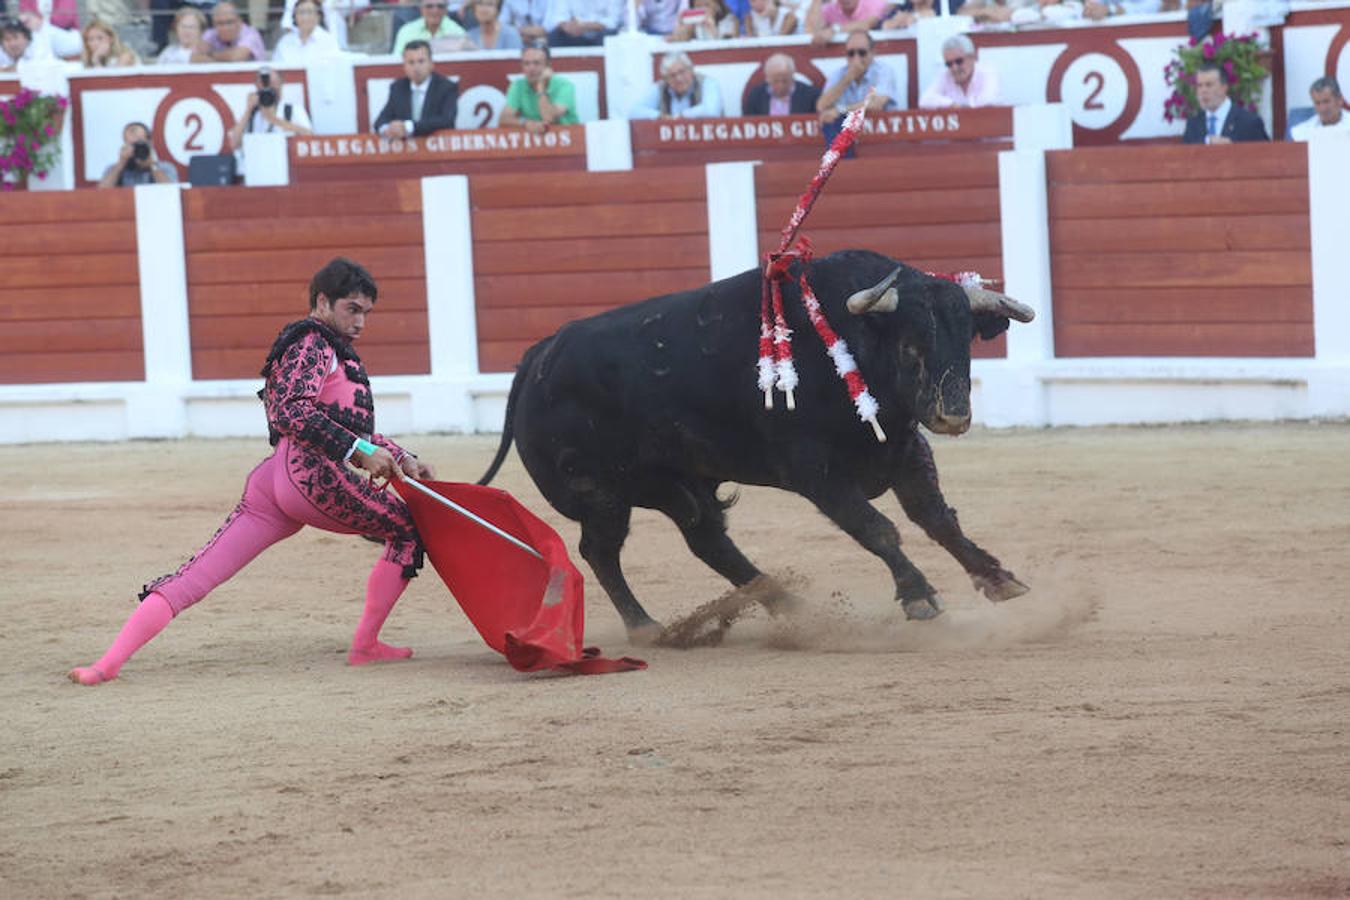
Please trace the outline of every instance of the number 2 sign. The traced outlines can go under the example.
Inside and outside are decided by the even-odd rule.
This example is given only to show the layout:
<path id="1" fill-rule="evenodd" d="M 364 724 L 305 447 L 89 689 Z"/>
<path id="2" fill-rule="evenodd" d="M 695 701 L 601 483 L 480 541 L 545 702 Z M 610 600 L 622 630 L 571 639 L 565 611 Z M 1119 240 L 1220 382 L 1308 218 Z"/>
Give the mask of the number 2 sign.
<path id="1" fill-rule="evenodd" d="M 1051 70 L 1047 87 L 1047 100 L 1065 104 L 1074 123 L 1076 143 L 1080 137 L 1092 137 L 1091 143 L 1117 140 L 1137 116 L 1142 102 L 1142 88 L 1136 64 L 1130 56 L 1113 44 L 1100 49 L 1088 50 L 1075 54 L 1071 51 L 1060 56 Z"/>
<path id="2" fill-rule="evenodd" d="M 223 101 L 213 93 L 206 96 L 184 94 L 180 95 L 175 92 L 163 100 L 158 107 L 154 131 L 157 147 L 161 157 L 185 168 L 193 156 L 218 154 L 226 151 L 226 133 L 233 116 Z"/>

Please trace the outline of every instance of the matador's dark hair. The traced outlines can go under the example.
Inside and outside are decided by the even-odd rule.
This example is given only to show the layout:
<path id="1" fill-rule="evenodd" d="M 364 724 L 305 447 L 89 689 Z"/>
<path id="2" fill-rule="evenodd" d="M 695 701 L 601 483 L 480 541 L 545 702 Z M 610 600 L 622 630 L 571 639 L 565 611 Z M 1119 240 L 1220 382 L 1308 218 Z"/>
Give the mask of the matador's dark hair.
<path id="1" fill-rule="evenodd" d="M 373 277 L 362 265 L 343 257 L 337 257 L 330 261 L 313 276 L 309 288 L 309 309 L 314 310 L 317 305 L 317 297 L 321 292 L 332 302 L 354 295 L 364 295 L 374 303 L 377 299 L 378 288 Z"/>

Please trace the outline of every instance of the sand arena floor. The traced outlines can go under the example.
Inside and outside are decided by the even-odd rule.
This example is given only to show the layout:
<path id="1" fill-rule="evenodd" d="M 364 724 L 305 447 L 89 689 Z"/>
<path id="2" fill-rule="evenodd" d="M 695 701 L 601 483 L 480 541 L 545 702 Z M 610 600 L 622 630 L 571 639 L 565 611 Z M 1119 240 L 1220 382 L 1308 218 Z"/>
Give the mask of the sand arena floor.
<path id="1" fill-rule="evenodd" d="M 720 649 L 632 651 L 606 598 L 589 580 L 589 639 L 610 653 L 639 652 L 649 671 L 585 679 L 518 675 L 479 642 L 430 568 L 396 609 L 385 636 L 417 648 L 413 661 L 353 670 L 342 665 L 374 545 L 307 529 L 169 626 L 107 686 L 86 690 L 63 679 L 67 667 L 96 659 L 123 621 L 141 582 L 175 567 L 216 529 L 265 446 L 253 440 L 0 448 L 4 540 L 0 544 L 0 895 L 8 898 L 300 896 L 411 897 L 1345 897 L 1350 890 L 1350 633 L 1346 568 L 1350 560 L 1350 425 L 1297 425 L 990 432 L 933 441 L 948 498 L 969 532 L 1033 588 L 1029 595 L 997 608 L 977 595 L 954 562 L 909 524 L 889 496 L 879 506 L 899 522 L 909 552 L 944 594 L 950 613 L 934 623 L 906 624 L 896 612 L 886 570 L 794 495 L 748 488 L 731 514 L 732 535 L 763 569 L 789 581 L 811 606 L 789 641 L 761 614 L 740 622 Z M 689 555 L 670 523 L 640 512 L 625 557 L 632 584 L 651 611 L 668 622 L 717 596 L 726 585 Z M 410 442 L 450 480 L 476 479 L 493 453 L 494 437 L 437 437 Z M 576 542 L 577 529 L 545 506 L 514 457 L 499 481 Z"/>

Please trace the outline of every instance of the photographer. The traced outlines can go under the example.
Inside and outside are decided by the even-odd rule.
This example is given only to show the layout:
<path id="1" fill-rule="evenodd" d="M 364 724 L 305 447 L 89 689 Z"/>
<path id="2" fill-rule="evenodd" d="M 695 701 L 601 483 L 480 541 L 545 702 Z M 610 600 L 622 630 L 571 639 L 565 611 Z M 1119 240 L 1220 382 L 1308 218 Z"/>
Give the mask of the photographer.
<path id="1" fill-rule="evenodd" d="M 244 112 L 229 131 L 230 148 L 237 151 L 242 148 L 244 134 L 280 132 L 287 136 L 312 134 L 312 125 L 304 107 L 287 102 L 282 99 L 283 79 L 281 73 L 264 67 L 258 71 L 256 82 L 258 89 L 249 94 Z"/>
<path id="2" fill-rule="evenodd" d="M 168 184 L 177 182 L 177 173 L 172 165 L 158 160 L 154 151 L 149 128 L 142 123 L 134 122 L 125 126 L 123 133 L 124 144 L 119 152 L 118 161 L 107 168 L 99 182 L 101 188 L 133 186 L 147 184 Z"/>

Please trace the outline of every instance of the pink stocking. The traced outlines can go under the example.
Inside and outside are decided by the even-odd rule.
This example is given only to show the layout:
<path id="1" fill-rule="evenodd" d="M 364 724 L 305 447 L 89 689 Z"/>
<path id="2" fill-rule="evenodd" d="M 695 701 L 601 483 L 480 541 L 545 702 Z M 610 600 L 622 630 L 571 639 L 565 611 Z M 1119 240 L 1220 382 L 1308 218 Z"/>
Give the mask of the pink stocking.
<path id="1" fill-rule="evenodd" d="M 166 627 L 173 617 L 173 611 L 165 598 L 156 592 L 152 592 L 137 606 L 106 653 L 90 667 L 76 667 L 68 674 L 71 680 L 84 685 L 95 685 L 116 678 L 122 666 L 134 653 Z"/>
<path id="2" fill-rule="evenodd" d="M 412 656 L 412 648 L 389 646 L 378 641 L 379 631 L 410 580 L 403 577 L 403 567 L 396 563 L 382 559 L 375 563 L 368 579 L 365 605 L 362 617 L 355 632 L 348 658 L 348 665 L 356 666 L 379 660 L 403 659 Z"/>

